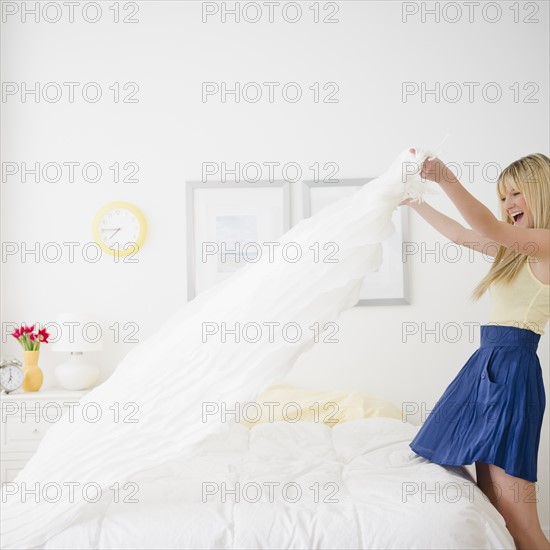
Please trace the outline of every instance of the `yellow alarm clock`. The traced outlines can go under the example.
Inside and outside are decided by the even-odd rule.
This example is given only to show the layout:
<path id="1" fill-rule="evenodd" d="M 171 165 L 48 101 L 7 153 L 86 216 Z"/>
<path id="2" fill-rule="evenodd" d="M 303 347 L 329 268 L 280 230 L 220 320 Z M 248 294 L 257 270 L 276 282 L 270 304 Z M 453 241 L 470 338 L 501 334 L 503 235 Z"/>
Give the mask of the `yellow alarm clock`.
<path id="1" fill-rule="evenodd" d="M 103 251 L 114 256 L 126 256 L 136 253 L 142 246 L 145 240 L 147 231 L 147 224 L 144 214 L 135 206 L 129 203 L 120 201 L 107 204 L 98 211 L 93 222 L 93 230 L 94 238 Z"/>

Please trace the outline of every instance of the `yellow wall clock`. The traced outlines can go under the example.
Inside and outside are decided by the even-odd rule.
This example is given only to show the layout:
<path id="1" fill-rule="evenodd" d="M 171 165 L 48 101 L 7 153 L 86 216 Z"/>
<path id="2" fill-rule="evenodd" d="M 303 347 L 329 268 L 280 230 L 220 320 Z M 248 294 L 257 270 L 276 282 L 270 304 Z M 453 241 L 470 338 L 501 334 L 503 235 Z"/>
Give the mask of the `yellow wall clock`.
<path id="1" fill-rule="evenodd" d="M 147 231 L 147 225 L 145 215 L 135 206 L 126 202 L 117 201 L 104 205 L 97 213 L 93 222 L 93 230 L 94 238 L 103 251 L 114 256 L 126 256 L 136 253 L 142 246 L 145 240 Z"/>

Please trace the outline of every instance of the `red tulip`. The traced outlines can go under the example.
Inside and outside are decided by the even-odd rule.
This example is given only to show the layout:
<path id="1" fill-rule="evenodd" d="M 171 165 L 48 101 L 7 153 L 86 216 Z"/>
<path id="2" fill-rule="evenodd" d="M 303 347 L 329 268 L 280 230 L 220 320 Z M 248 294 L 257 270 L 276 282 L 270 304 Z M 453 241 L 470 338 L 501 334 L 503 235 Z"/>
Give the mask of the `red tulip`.
<path id="1" fill-rule="evenodd" d="M 35 325 L 29 326 L 22 324 L 20 328 L 15 329 L 12 334 L 20 343 L 24 350 L 29 351 L 37 351 L 39 348 L 41 343 L 48 343 L 48 339 L 50 335 L 46 332 L 46 329 L 37 329 L 37 333 L 34 333 Z"/>

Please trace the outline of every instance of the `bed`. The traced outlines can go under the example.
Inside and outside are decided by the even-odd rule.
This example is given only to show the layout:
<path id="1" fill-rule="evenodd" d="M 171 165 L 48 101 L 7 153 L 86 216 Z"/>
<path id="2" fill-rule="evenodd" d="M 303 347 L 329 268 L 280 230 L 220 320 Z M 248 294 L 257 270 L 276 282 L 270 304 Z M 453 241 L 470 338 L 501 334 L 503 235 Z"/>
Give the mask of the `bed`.
<path id="1" fill-rule="evenodd" d="M 515 549 L 514 544 L 502 517 L 478 489 L 466 468 L 436 465 L 415 454 L 408 446 L 419 427 L 401 419 L 399 411 L 386 401 L 347 392 L 315 392 L 278 385 L 258 397 L 258 403 L 275 402 L 297 403 L 307 417 L 294 422 L 295 414 L 272 407 L 271 419 L 264 414 L 256 421 L 229 422 L 226 431 L 204 440 L 191 460 L 171 462 L 152 469 L 119 492 L 117 501 L 90 503 L 81 518 L 46 542 L 44 549 L 106 548 L 131 549 L 368 549 Z M 337 411 L 322 415 L 327 403 L 337 403 Z"/>

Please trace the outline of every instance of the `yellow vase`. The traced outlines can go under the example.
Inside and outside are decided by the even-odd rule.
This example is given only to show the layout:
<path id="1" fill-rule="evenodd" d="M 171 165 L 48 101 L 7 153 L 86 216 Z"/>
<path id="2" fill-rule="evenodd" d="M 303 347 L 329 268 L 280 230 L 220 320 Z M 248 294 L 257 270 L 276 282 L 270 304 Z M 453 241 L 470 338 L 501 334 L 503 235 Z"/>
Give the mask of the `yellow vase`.
<path id="1" fill-rule="evenodd" d="M 23 373 L 24 375 L 22 385 L 22 389 L 27 392 L 33 392 L 37 391 L 41 388 L 43 381 L 43 372 L 38 366 L 39 350 L 33 351 L 23 351 Z"/>

